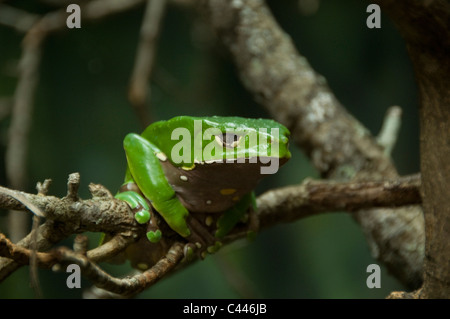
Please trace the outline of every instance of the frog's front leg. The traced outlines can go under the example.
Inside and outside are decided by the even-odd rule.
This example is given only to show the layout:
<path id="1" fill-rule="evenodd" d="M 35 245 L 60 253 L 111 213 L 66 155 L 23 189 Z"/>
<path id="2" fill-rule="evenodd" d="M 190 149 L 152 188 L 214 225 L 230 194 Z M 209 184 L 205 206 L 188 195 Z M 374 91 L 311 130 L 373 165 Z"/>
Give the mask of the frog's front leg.
<path id="1" fill-rule="evenodd" d="M 169 226 L 174 231 L 194 244 L 196 249 L 202 251 L 215 244 L 215 240 L 213 236 L 207 232 L 190 216 L 188 211 L 178 199 L 175 192 L 168 182 L 160 163 L 160 161 L 164 161 L 168 159 L 161 150 L 148 140 L 137 134 L 128 134 L 124 141 L 124 146 L 127 157 L 129 170 L 127 174 L 126 178 L 135 182 L 139 190 L 145 198 L 149 199 L 154 209 L 159 213 Z M 160 237 L 162 234 L 155 231 L 155 235 Z"/>
<path id="2" fill-rule="evenodd" d="M 144 196 L 150 200 L 152 205 L 164 219 L 171 228 L 183 237 L 189 236 L 190 232 L 186 222 L 186 218 L 189 214 L 187 210 L 176 197 L 175 192 L 169 184 L 161 167 L 160 160 L 167 160 L 166 155 L 157 147 L 152 143 L 144 138 L 136 134 L 128 134 L 124 140 L 124 148 L 126 153 L 128 164 L 130 174 Z"/>
<path id="3" fill-rule="evenodd" d="M 146 235 L 149 241 L 153 243 L 159 243 L 161 239 L 165 239 L 162 236 L 162 231 L 160 228 L 160 220 L 152 207 L 150 202 L 143 196 L 136 183 L 132 180 L 127 180 L 121 187 L 118 193 L 115 197 L 124 201 L 127 202 L 131 209 L 135 214 L 136 221 L 141 224 L 147 224 L 147 230 Z M 185 238 L 191 243 L 186 246 L 185 255 L 191 255 L 196 251 L 200 257 L 204 257 L 203 252 L 215 252 L 218 248 L 217 240 L 205 226 L 195 217 L 189 215 L 186 220 L 191 234 Z M 167 234 L 167 228 L 165 232 Z"/>
<path id="4" fill-rule="evenodd" d="M 156 215 L 152 208 L 151 204 L 143 195 L 139 189 L 136 183 L 130 177 L 127 169 L 127 173 L 124 184 L 121 187 L 115 197 L 116 198 L 124 201 L 128 204 L 135 216 L 136 221 L 141 224 L 147 224 L 147 229 L 146 236 L 150 242 L 157 243 L 161 239 L 162 233 L 159 227 L 159 220 Z"/>

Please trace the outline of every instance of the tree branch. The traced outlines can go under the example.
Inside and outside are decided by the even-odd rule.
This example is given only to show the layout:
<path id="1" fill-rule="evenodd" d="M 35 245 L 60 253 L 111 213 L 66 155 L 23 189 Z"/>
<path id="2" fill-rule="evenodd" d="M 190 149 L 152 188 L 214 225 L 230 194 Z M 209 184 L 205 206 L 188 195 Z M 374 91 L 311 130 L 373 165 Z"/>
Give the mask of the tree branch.
<path id="1" fill-rule="evenodd" d="M 110 192 L 100 185 L 93 184 L 89 185 L 93 198 L 89 200 L 80 200 L 77 195 L 72 193 L 74 189 L 79 189 L 73 182 L 79 182 L 79 178 L 73 177 L 78 174 L 71 174 L 68 185 L 69 187 L 68 196 L 61 199 L 53 196 L 35 195 L 0 187 L 0 207 L 4 209 L 27 210 L 31 207 L 30 211 L 39 210 L 47 220 L 44 224 L 17 243 L 18 247 L 30 249 L 33 242 L 38 251 L 48 250 L 58 242 L 70 235 L 87 231 L 96 232 L 103 232 L 116 235 L 108 245 L 104 245 L 88 252 L 87 255 L 95 261 L 102 261 L 116 254 L 138 239 L 146 231 L 135 220 L 133 214 L 125 202 L 114 199 Z M 0 282 L 21 266 L 22 264 L 15 260 L 0 258 Z"/>
<path id="2" fill-rule="evenodd" d="M 386 156 L 390 156 L 390 155 L 397 141 L 399 130 L 400 130 L 402 109 L 398 106 L 391 106 L 386 113 L 382 127 L 377 138 L 377 142 L 384 148 Z"/>
<path id="3" fill-rule="evenodd" d="M 154 58 L 156 53 L 156 42 L 159 34 L 160 28 L 166 5 L 166 0 L 148 0 L 146 9 L 140 32 L 140 41 L 130 82 L 129 95 L 129 99 L 137 114 L 144 128 L 152 122 L 151 117 L 146 108 L 146 100 L 148 100 L 150 88 L 148 83 L 153 67 Z"/>
<path id="4" fill-rule="evenodd" d="M 306 181 L 299 185 L 280 188 L 269 191 L 258 197 L 257 202 L 261 228 L 269 227 L 280 222 L 290 222 L 320 213 L 328 212 L 357 211 L 365 208 L 380 207 L 392 207 L 413 205 L 417 205 L 421 203 L 420 194 L 420 175 L 412 175 L 414 176 L 402 177 L 395 181 L 355 182 L 318 181 Z"/>

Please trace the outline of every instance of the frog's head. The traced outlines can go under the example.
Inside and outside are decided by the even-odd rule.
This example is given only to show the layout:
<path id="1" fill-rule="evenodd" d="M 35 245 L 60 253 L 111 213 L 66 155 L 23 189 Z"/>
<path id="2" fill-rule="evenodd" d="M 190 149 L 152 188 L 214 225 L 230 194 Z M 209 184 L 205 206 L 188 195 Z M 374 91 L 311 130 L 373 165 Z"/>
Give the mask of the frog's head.
<path id="1" fill-rule="evenodd" d="M 197 117 L 179 116 L 166 121 L 157 122 L 146 130 L 143 135 L 156 143 L 173 165 L 178 167 L 189 168 L 199 164 L 221 163 L 236 164 L 247 162 L 260 164 L 262 174 L 275 174 L 279 167 L 279 162 L 286 162 L 291 156 L 288 148 L 289 132 L 286 127 L 270 119 L 252 119 L 237 117 Z"/>
<path id="2" fill-rule="evenodd" d="M 252 119 L 236 117 L 194 117 L 180 116 L 167 121 L 163 121 L 153 124 L 143 133 L 144 137 L 150 138 L 161 149 L 168 161 L 161 161 L 166 177 L 185 206 L 190 210 L 205 212 L 221 211 L 233 205 L 244 195 L 252 190 L 260 179 L 268 174 L 274 174 L 291 156 L 288 148 L 289 132 L 287 128 L 273 120 L 265 119 Z"/>
<path id="3" fill-rule="evenodd" d="M 290 134 L 286 127 L 272 120 L 264 119 L 252 119 L 233 117 L 213 117 L 202 120 L 202 129 L 196 130 L 194 140 L 200 140 L 199 132 L 202 131 L 202 158 L 194 157 L 194 161 L 210 163 L 211 162 L 227 163 L 234 165 L 249 163 L 255 163 L 259 164 L 261 174 L 273 174 L 277 172 L 280 165 L 285 163 L 289 159 L 291 155 L 288 149 L 289 135 Z"/>

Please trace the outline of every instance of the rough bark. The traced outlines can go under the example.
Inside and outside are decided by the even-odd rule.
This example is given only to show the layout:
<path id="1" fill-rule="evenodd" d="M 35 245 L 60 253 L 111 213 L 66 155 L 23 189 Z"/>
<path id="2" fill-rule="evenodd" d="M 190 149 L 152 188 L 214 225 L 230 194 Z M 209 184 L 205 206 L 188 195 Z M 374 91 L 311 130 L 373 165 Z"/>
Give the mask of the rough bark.
<path id="1" fill-rule="evenodd" d="M 378 2 L 383 12 L 388 14 L 406 41 L 409 53 L 414 69 L 420 93 L 420 132 L 421 170 L 423 178 L 422 189 L 426 236 L 424 274 L 424 284 L 420 294 L 420 298 L 450 298 L 450 1 L 446 0 L 424 1 L 415 0 L 405 1 L 379 0 Z"/>

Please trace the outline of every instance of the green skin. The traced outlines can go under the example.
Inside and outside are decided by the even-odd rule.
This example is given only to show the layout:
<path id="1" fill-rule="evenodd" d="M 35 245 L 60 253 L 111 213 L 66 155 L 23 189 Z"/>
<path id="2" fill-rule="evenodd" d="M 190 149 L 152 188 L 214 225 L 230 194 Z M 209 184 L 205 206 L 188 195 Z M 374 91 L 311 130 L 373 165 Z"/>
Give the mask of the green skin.
<path id="1" fill-rule="evenodd" d="M 220 239 L 245 217 L 247 212 L 255 210 L 255 198 L 252 189 L 263 176 L 260 168 L 267 167 L 267 159 L 283 164 L 291 157 L 288 147 L 289 130 L 273 120 L 232 117 L 201 117 L 179 116 L 166 121 L 156 122 L 147 127 L 141 135 L 130 133 L 123 139 L 128 165 L 124 183 L 116 198 L 126 201 L 135 213 L 135 218 L 139 223 L 148 225 L 147 238 L 156 244 L 163 237 L 153 210 L 157 211 L 171 229 L 192 243 L 198 248 L 207 246 L 207 252 L 213 252 L 220 247 Z M 202 213 L 215 222 L 213 235 L 210 229 L 192 218 L 193 213 Z M 256 160 L 265 157 L 266 163 Z M 254 159 L 253 164 L 249 164 L 250 159 Z M 232 161 L 224 162 L 232 157 Z"/>

